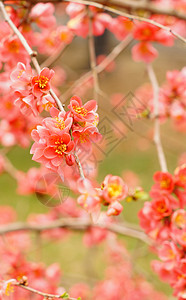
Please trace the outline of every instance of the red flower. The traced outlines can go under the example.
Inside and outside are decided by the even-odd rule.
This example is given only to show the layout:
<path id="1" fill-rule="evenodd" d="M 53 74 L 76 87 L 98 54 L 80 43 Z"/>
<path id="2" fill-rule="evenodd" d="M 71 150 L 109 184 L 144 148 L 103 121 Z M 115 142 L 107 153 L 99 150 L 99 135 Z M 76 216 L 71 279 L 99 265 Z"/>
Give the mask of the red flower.
<path id="1" fill-rule="evenodd" d="M 152 43 L 146 42 L 141 42 L 137 44 L 132 48 L 132 56 L 135 62 L 136 61 L 142 61 L 146 63 L 150 63 L 151 62 L 158 56 L 158 52 L 157 51 L 151 44 Z"/>
<path id="2" fill-rule="evenodd" d="M 172 212 L 172 208 L 170 199 L 167 197 L 165 197 L 163 196 L 153 200 L 152 203 L 152 207 L 154 214 L 154 218 L 157 219 L 163 219 L 165 217 L 170 216 Z"/>
<path id="3" fill-rule="evenodd" d="M 153 178 L 155 182 L 155 183 L 152 187 L 150 194 L 153 198 L 153 196 L 161 193 L 162 194 L 171 194 L 173 192 L 174 188 L 174 183 L 173 176 L 167 172 L 161 172 L 159 171 L 154 174 Z"/>
<path id="4" fill-rule="evenodd" d="M 50 88 L 50 81 L 54 74 L 54 71 L 52 70 L 47 69 L 49 68 L 45 68 L 43 69 L 42 69 L 39 75 L 33 77 L 31 83 L 33 87 L 33 94 L 36 96 L 40 96 L 49 92 Z"/>
<path id="5" fill-rule="evenodd" d="M 186 188 L 186 164 L 181 165 L 183 166 L 178 167 L 175 171 L 175 177 L 176 185 L 180 186 L 181 187 Z"/>

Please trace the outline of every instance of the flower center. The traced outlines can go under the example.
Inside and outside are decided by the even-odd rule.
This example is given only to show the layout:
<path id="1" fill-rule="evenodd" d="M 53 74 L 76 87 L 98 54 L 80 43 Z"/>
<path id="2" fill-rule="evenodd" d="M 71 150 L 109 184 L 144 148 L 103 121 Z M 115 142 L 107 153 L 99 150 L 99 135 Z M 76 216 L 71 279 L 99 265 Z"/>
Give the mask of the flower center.
<path id="1" fill-rule="evenodd" d="M 84 108 L 83 107 L 73 106 L 74 111 L 79 114 L 83 116 L 86 116 L 88 111 Z"/>
<path id="2" fill-rule="evenodd" d="M 19 79 L 21 76 L 24 70 L 20 70 L 18 75 L 17 78 Z"/>
<path id="3" fill-rule="evenodd" d="M 9 43 L 8 48 L 11 53 L 19 53 L 19 43 L 16 41 L 11 41 L 13 42 Z"/>
<path id="4" fill-rule="evenodd" d="M 164 179 L 166 180 L 162 180 L 160 183 L 160 187 L 163 188 L 168 188 L 170 184 L 170 180 L 168 179 Z"/>
<path id="5" fill-rule="evenodd" d="M 167 209 L 165 204 L 163 203 L 159 203 L 159 205 L 157 207 L 157 211 L 160 213 L 162 213 L 166 211 Z"/>
<path id="6" fill-rule="evenodd" d="M 41 89 L 45 88 L 49 80 L 48 78 L 44 76 L 40 76 L 38 80 L 35 82 L 38 82 L 38 84 Z"/>
<path id="7" fill-rule="evenodd" d="M 180 176 L 179 177 L 181 182 L 185 184 L 186 182 L 186 176 L 184 174 L 180 174 Z"/>
<path id="8" fill-rule="evenodd" d="M 186 221 L 183 215 L 180 214 L 176 216 L 175 221 L 176 225 L 179 227 L 181 227 L 185 225 L 186 223 Z"/>
<path id="9" fill-rule="evenodd" d="M 144 35 L 147 37 L 151 35 L 152 33 L 150 29 L 149 28 L 145 28 L 142 33 Z"/>
<path id="10" fill-rule="evenodd" d="M 120 195 L 122 191 L 122 186 L 115 183 L 111 184 L 109 184 L 108 189 L 108 193 L 110 197 L 116 197 Z"/>
<path id="11" fill-rule="evenodd" d="M 89 134 L 87 133 L 84 133 L 80 134 L 80 135 L 79 139 L 81 143 L 86 143 L 88 139 Z"/>
<path id="12" fill-rule="evenodd" d="M 66 150 L 67 148 L 66 144 L 64 144 L 61 140 L 60 142 L 59 140 L 55 142 L 56 146 L 57 144 L 55 152 L 60 155 L 62 156 Z"/>
<path id="13" fill-rule="evenodd" d="M 55 123 L 55 127 L 61 129 L 59 130 L 63 130 L 65 127 L 65 122 L 61 119 L 57 117 L 54 117 L 56 118 L 52 118 L 56 121 Z"/>
<path id="14" fill-rule="evenodd" d="M 14 287 L 12 286 L 12 282 L 8 282 L 5 290 L 5 294 L 6 296 L 10 296 L 10 294 L 14 292 Z"/>
<path id="15" fill-rule="evenodd" d="M 182 241 L 186 242 L 186 233 L 183 233 L 181 237 Z"/>

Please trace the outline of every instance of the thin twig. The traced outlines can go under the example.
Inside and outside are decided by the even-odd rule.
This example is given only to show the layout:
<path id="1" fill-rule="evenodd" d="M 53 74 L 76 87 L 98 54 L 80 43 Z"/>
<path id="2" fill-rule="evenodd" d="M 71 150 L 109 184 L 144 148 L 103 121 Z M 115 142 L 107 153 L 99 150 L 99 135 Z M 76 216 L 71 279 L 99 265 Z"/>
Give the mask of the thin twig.
<path id="1" fill-rule="evenodd" d="M 148 12 L 153 14 L 166 15 L 175 17 L 181 19 L 186 20 L 186 14 L 183 12 L 176 10 L 172 8 L 165 8 L 159 5 L 159 6 L 149 1 L 145 0 L 140 1 L 124 0 L 111 0 L 108 6 L 119 8 L 123 8 L 132 9 L 138 11 L 143 11 Z"/>
<path id="2" fill-rule="evenodd" d="M 161 168 L 162 172 L 167 172 L 167 165 L 165 156 L 162 145 L 161 141 L 160 132 L 159 110 L 159 87 L 158 82 L 156 76 L 152 67 L 153 66 L 149 64 L 147 67 L 148 74 L 153 88 L 153 92 L 154 114 L 154 120 L 155 118 L 154 125 L 154 140 L 157 150 L 159 161 Z"/>
<path id="3" fill-rule="evenodd" d="M 4 162 L 3 166 L 5 171 L 6 172 L 13 178 L 16 180 L 18 179 L 17 175 L 18 171 L 13 165 L 6 155 L 1 152 L 1 156 L 3 157 L 3 162 Z"/>
<path id="4" fill-rule="evenodd" d="M 113 223 L 107 224 L 104 222 L 99 222 L 95 224 L 92 224 L 90 220 L 78 218 L 65 218 L 67 219 L 62 219 L 50 222 L 50 223 L 43 225 L 38 224 L 20 223 L 14 223 L 3 225 L 0 226 L 0 235 L 19 231 L 31 231 L 40 232 L 57 228 L 65 228 L 76 231 L 84 231 L 91 227 L 98 228 L 102 228 L 112 232 L 123 236 L 127 236 L 138 239 L 151 246 L 152 242 L 149 238 L 148 238 L 146 234 L 139 229 L 138 230 L 134 227 L 133 229 L 131 224 L 130 226 L 132 227 L 128 227 L 124 224 L 115 224 Z"/>
<path id="5" fill-rule="evenodd" d="M 67 48 L 69 45 L 68 43 L 67 45 L 63 46 L 65 45 L 59 45 L 61 46 L 57 48 L 53 54 L 52 52 L 52 55 L 47 58 L 41 65 L 41 69 L 45 67 L 46 67 L 50 68 L 61 56 Z"/>
<path id="6" fill-rule="evenodd" d="M 30 292 L 41 296 L 45 298 L 43 299 L 58 299 L 62 298 L 62 295 L 57 295 L 45 293 L 37 290 L 28 286 L 18 283 L 14 285 L 16 285 L 16 286 L 26 290 Z M 67 297 L 69 298 L 64 298 L 67 300 L 76 300 L 75 298 Z"/>
<path id="7" fill-rule="evenodd" d="M 79 159 L 78 155 L 76 153 L 74 154 L 76 163 L 78 167 L 81 178 L 84 180 L 85 178 L 82 166 Z"/>
<path id="8" fill-rule="evenodd" d="M 97 65 L 95 69 L 97 73 L 98 74 L 104 71 L 107 66 L 118 57 L 120 53 L 125 49 L 126 49 L 133 39 L 131 35 L 128 35 L 127 37 L 116 46 L 113 49 L 105 59 L 98 65 Z M 88 72 L 84 74 L 79 78 L 73 84 L 63 95 L 64 102 L 65 101 L 72 95 L 74 89 L 84 83 L 87 78 L 87 80 L 92 76 L 92 72 L 90 71 L 88 71 Z"/>
<path id="9" fill-rule="evenodd" d="M 99 92 L 100 90 L 99 85 L 98 74 L 96 70 L 96 58 L 95 47 L 93 31 L 93 17 L 91 12 L 89 8 L 87 8 L 88 12 L 89 22 L 89 31 L 88 38 L 89 52 L 90 64 L 93 78 L 94 90 L 94 97 L 97 101 L 98 99 Z"/>

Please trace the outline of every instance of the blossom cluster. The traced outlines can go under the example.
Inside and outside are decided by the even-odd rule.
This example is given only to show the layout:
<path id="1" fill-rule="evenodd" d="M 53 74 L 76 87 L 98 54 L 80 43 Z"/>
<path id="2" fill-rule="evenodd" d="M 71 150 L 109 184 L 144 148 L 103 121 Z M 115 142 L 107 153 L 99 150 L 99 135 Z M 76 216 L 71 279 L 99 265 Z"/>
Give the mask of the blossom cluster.
<path id="1" fill-rule="evenodd" d="M 159 117 L 162 123 L 169 118 L 173 121 L 174 126 L 176 130 L 180 131 L 185 132 L 186 116 L 186 111 L 185 107 L 186 101 L 186 69 L 185 67 L 180 70 L 174 70 L 166 72 L 166 80 L 161 86 L 159 92 Z M 137 89 L 135 94 L 136 98 L 141 100 L 139 102 L 143 99 L 143 105 L 141 105 L 141 109 L 142 113 L 146 108 L 153 116 L 154 109 L 152 88 L 148 84 L 144 84 L 144 85 Z"/>
<path id="2" fill-rule="evenodd" d="M 50 86 L 50 82 L 54 74 L 54 71 L 47 68 L 45 68 L 36 76 L 34 76 L 33 72 L 29 64 L 25 65 L 22 63 L 18 63 L 17 66 L 11 74 L 10 77 L 12 81 L 12 87 L 14 92 L 13 96 L 15 99 L 14 104 L 19 107 L 20 111 L 25 115 L 29 115 L 33 114 L 35 116 L 42 112 L 44 108 L 52 106 L 55 102 L 53 98 L 49 94 Z"/>
<path id="3" fill-rule="evenodd" d="M 184 208 L 186 207 L 186 165 L 182 165 L 175 170 L 174 177 L 170 173 L 160 172 L 156 172 L 154 175 L 154 179 L 155 183 L 152 187 L 150 193 L 153 201 L 145 202 L 144 206 L 139 213 L 140 224 L 149 237 L 156 241 L 155 247 L 158 249 L 158 255 L 161 261 L 153 261 L 153 269 L 158 273 L 160 277 L 171 285 L 174 290 L 174 295 L 178 297 L 179 300 L 185 299 L 186 291 L 186 275 L 185 270 L 186 258 L 185 254 L 186 246 L 186 212 Z"/>
<path id="4" fill-rule="evenodd" d="M 31 149 L 31 154 L 33 154 L 33 160 L 34 160 L 42 164 L 46 167 L 58 173 L 63 179 L 63 162 L 65 158 L 67 166 L 72 166 L 75 162 L 75 152 L 84 148 L 88 151 L 91 151 L 91 143 L 97 141 L 101 136 L 97 127 L 98 122 L 97 105 L 95 100 L 91 100 L 83 105 L 81 99 L 77 96 L 73 96 L 70 101 L 68 112 L 60 111 L 54 107 L 50 108 L 51 117 L 46 118 L 42 121 L 42 125 L 38 125 L 37 128 L 32 131 L 32 137 L 35 142 Z"/>
<path id="5" fill-rule="evenodd" d="M 100 210 L 100 206 L 102 205 L 107 207 L 107 216 L 113 216 L 118 215 L 122 212 L 123 206 L 119 202 L 124 199 L 128 194 L 128 187 L 124 182 L 121 177 L 109 174 L 105 178 L 100 188 L 95 188 L 88 179 L 79 181 L 78 189 L 81 194 L 77 200 L 79 204 L 89 212 L 92 213 L 96 212 Z"/>
<path id="6" fill-rule="evenodd" d="M 162 87 L 160 91 L 159 101 L 162 108 L 160 115 L 160 117 L 164 118 L 169 117 L 172 119 L 175 125 L 178 130 L 185 131 L 186 117 L 186 111 L 185 107 L 186 101 L 186 68 L 184 68 L 180 71 L 176 70 L 170 71 L 167 72 L 166 77 L 166 81 L 164 85 Z"/>

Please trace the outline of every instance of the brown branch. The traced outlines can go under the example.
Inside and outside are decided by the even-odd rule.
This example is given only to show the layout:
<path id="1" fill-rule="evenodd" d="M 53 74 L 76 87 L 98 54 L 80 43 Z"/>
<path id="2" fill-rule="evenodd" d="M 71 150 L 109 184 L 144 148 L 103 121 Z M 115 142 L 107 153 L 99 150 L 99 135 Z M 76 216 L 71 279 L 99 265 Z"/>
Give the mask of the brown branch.
<path id="1" fill-rule="evenodd" d="M 110 0 L 107 4 L 108 7 L 114 7 L 118 9 L 132 9 L 137 11 L 141 11 L 142 10 L 153 14 L 166 15 L 175 17 L 184 20 L 186 20 L 186 15 L 185 13 L 172 8 L 164 8 L 154 4 L 146 0 L 137 1 L 137 0 L 132 1 L 128 0 Z M 23 2 L 31 2 L 33 6 L 34 5 L 38 3 L 46 3 L 50 2 L 54 4 L 61 3 L 65 1 L 63 0 L 26 0 Z M 5 4 L 12 4 L 12 0 L 4 0 L 2 1 L 7 3 Z M 94 1 L 97 3 L 101 3 L 101 0 L 99 1 Z M 22 1 L 23 0 L 20 0 L 20 6 Z"/>
<path id="2" fill-rule="evenodd" d="M 40 295 L 41 296 L 45 298 L 43 299 L 61 299 L 63 298 L 62 295 L 57 295 L 45 293 L 32 288 L 26 285 L 21 284 L 19 283 L 15 283 L 17 284 L 13 284 L 16 286 L 26 290 L 34 294 Z M 67 297 L 67 298 L 65 297 L 66 300 L 76 300 L 75 298 Z"/>
<path id="3" fill-rule="evenodd" d="M 68 43 L 67 45 L 63 46 L 65 45 L 60 45 L 60 48 L 59 46 L 56 50 L 55 48 L 54 54 L 53 52 L 52 55 L 47 58 L 41 65 L 41 68 L 47 67 L 50 68 L 51 66 L 52 65 L 58 60 L 67 48 L 69 45 Z"/>
<path id="4" fill-rule="evenodd" d="M 93 17 L 92 13 L 89 8 L 87 8 L 89 21 L 89 32 L 88 36 L 89 54 L 90 64 L 93 78 L 94 90 L 94 97 L 97 101 L 98 99 L 98 95 L 100 90 L 99 85 L 98 74 L 96 70 L 96 58 L 95 47 L 93 31 Z"/>
<path id="5" fill-rule="evenodd" d="M 40 224 L 18 223 L 12 223 L 0 226 L 0 233 L 1 235 L 14 232 L 21 231 L 31 231 L 40 232 L 57 228 L 65 228 L 76 231 L 84 231 L 91 227 L 107 229 L 109 231 L 123 236 L 127 236 L 138 239 L 151 246 L 152 242 L 149 238 L 148 238 L 146 234 L 138 229 L 127 226 L 124 224 L 119 224 L 113 223 L 107 224 L 103 222 L 99 222 L 95 224 L 92 224 L 90 220 L 78 218 L 67 218 L 65 219 L 60 219 L 49 223 L 44 225 Z"/>
<path id="6" fill-rule="evenodd" d="M 135 15 L 130 14 L 105 5 L 101 4 L 100 3 L 86 0 L 62 0 L 65 2 L 71 2 L 78 3 L 86 5 L 90 5 L 115 14 L 118 15 L 123 16 L 133 21 L 136 20 L 148 23 L 153 25 L 159 28 L 167 31 L 173 35 L 178 39 L 185 43 L 186 43 L 186 38 L 185 38 L 171 29 L 171 28 L 161 24 L 153 20 L 143 17 Z"/>
<path id="7" fill-rule="evenodd" d="M 147 68 L 148 73 L 153 89 L 153 93 L 154 115 L 154 120 L 155 118 L 154 125 L 154 143 L 155 143 L 158 155 L 159 161 L 161 168 L 162 172 L 167 172 L 167 165 L 165 156 L 162 145 L 161 140 L 160 133 L 160 129 L 159 110 L 159 87 L 158 82 L 156 76 L 152 67 L 152 65 L 148 65 Z"/>
<path id="8" fill-rule="evenodd" d="M 144 10 L 142 11 L 148 12 L 153 14 L 166 15 L 171 16 L 184 20 L 186 20 L 186 14 L 171 8 L 169 9 L 161 7 L 150 2 L 144 1 L 146 0 L 140 1 L 122 0 L 111 0 L 108 6 L 113 6 L 116 8 L 124 8 L 131 9 L 139 11 Z"/>
<path id="9" fill-rule="evenodd" d="M 107 66 L 118 57 L 120 53 L 125 49 L 126 49 L 133 39 L 131 35 L 128 35 L 127 37 L 116 46 L 114 48 L 109 54 L 100 64 L 95 67 L 95 69 L 97 73 L 98 74 L 104 71 Z M 74 82 L 70 88 L 63 94 L 63 98 L 65 102 L 72 94 L 74 89 L 82 84 L 86 79 L 88 80 L 92 75 L 92 71 L 88 71 L 88 72 L 84 74 Z"/>

